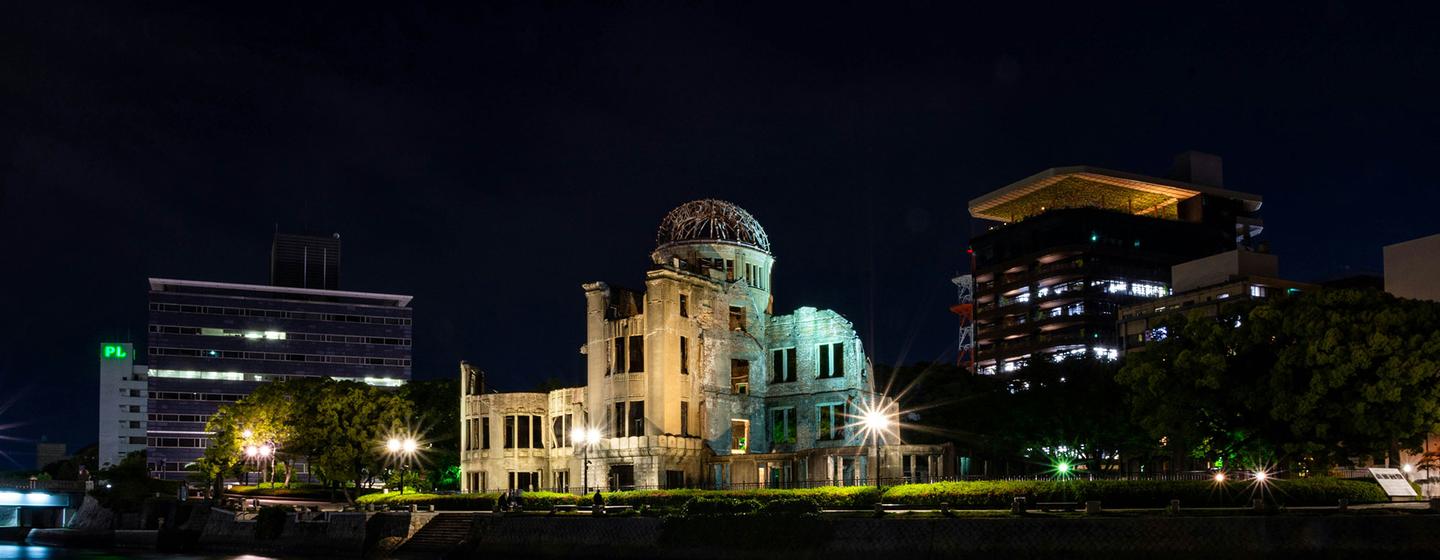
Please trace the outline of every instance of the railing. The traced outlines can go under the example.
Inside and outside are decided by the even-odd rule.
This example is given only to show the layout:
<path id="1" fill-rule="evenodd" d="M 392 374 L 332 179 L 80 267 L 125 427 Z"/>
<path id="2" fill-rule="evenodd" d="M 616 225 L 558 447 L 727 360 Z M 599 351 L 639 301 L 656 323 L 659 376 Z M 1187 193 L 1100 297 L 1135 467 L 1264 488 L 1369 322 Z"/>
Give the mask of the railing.
<path id="1" fill-rule="evenodd" d="M 51 480 L 11 479 L 0 479 L 0 488 L 7 489 L 32 490 L 40 490 L 62 492 L 83 492 L 87 490 L 87 483 L 83 481 Z"/>

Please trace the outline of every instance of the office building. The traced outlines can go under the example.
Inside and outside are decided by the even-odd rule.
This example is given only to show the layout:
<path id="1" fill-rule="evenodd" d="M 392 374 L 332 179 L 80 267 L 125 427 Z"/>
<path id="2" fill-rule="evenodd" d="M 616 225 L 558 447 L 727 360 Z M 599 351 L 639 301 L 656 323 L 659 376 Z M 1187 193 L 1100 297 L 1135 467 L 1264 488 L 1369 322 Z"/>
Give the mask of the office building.
<path id="1" fill-rule="evenodd" d="M 1122 306 L 1171 295 L 1171 267 L 1179 263 L 1244 247 L 1264 228 L 1258 215 L 1260 196 L 1224 189 L 1220 158 L 1189 151 L 1176 159 L 1174 178 L 1160 178 L 1084 166 L 1051 168 L 969 201 L 969 214 L 988 229 L 971 239 L 974 343 L 972 348 L 976 372 L 988 374 L 1013 372 L 1034 356 L 1070 356 L 1088 353 L 1101 358 L 1115 358 L 1119 352 L 1116 329 L 1117 312 Z"/>
<path id="2" fill-rule="evenodd" d="M 1218 317 L 1224 307 L 1239 302 L 1285 296 L 1314 289 L 1315 285 L 1282 279 L 1279 273 L 1278 257 L 1274 254 L 1238 249 L 1175 265 L 1172 269 L 1172 295 L 1138 302 L 1121 308 L 1119 314 L 1120 349 L 1122 353 L 1142 351 L 1147 344 L 1168 337 L 1167 328 L 1160 324 L 1163 319 L 1177 315 Z"/>
<path id="3" fill-rule="evenodd" d="M 99 390 L 97 462 L 100 468 L 116 465 L 129 453 L 146 450 L 147 445 L 147 428 L 148 396 L 147 366 L 135 363 L 136 353 L 131 343 L 108 342 L 100 344 L 99 361 Z"/>
<path id="4" fill-rule="evenodd" d="M 642 291 L 596 282 L 584 284 L 586 386 L 543 393 L 484 393 L 482 378 L 472 367 L 462 364 L 462 467 L 466 491 L 532 486 L 574 490 L 588 481 L 589 488 L 771 487 L 862 484 L 876 476 L 876 462 L 857 419 L 877 402 L 869 361 L 851 323 L 835 311 L 805 307 L 790 314 L 775 314 L 771 290 L 775 261 L 766 232 L 747 211 L 724 201 L 699 199 L 672 210 L 662 221 Z M 947 446 L 902 446 L 893 430 L 882 433 L 881 477 L 927 479 L 952 472 L 953 455 Z M 593 431 L 599 438 L 593 443 L 573 439 L 575 427 Z"/>
<path id="5" fill-rule="evenodd" d="M 149 280 L 148 460 L 152 471 L 165 478 L 183 479 L 186 466 L 200 457 L 208 443 L 205 424 L 221 404 L 238 401 L 261 383 L 299 377 L 326 377 L 386 387 L 399 387 L 411 378 L 411 296 L 322 289 L 153 278 Z M 338 269 L 324 273 L 338 278 Z"/>

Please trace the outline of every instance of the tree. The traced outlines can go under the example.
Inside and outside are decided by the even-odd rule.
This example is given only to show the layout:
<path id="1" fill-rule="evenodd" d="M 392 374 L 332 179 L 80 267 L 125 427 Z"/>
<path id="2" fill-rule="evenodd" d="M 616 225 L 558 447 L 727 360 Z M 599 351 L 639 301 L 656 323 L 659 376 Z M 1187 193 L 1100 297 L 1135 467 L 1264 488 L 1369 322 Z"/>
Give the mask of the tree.
<path id="1" fill-rule="evenodd" d="M 1222 308 L 1219 316 L 1179 315 L 1166 318 L 1157 327 L 1165 338 L 1127 355 L 1116 379 L 1128 394 L 1133 418 L 1156 439 L 1163 439 L 1168 447 L 1180 450 L 1177 455 L 1216 459 L 1221 458 L 1254 461 L 1290 440 L 1286 426 L 1270 417 L 1271 401 L 1264 377 L 1275 361 L 1276 342 L 1263 327 L 1247 319 L 1255 305 L 1244 303 Z"/>
<path id="2" fill-rule="evenodd" d="M 422 481 L 431 488 L 448 489 L 459 489 L 458 471 L 459 467 L 460 388 L 459 379 L 448 378 L 409 383 L 401 391 L 401 396 L 410 402 L 415 413 L 420 432 L 428 448 L 422 468 L 424 472 L 415 480 Z"/>
<path id="3" fill-rule="evenodd" d="M 1200 457 L 1275 457 L 1280 463 L 1297 463 L 1317 467 L 1349 463 L 1352 457 L 1381 454 L 1397 458 L 1399 449 L 1414 449 L 1426 435 L 1440 427 L 1440 304 L 1399 299 L 1374 290 L 1328 290 L 1227 308 L 1217 317 L 1174 317 L 1165 323 L 1169 337 L 1129 356 L 1119 378 L 1129 391 L 1135 416 L 1150 430 Z"/>
<path id="4" fill-rule="evenodd" d="M 1347 456 L 1383 456 L 1398 462 L 1400 449 L 1417 449 L 1425 436 L 1440 427 L 1440 303 L 1400 299 L 1376 290 L 1330 290 L 1274 301 L 1251 312 L 1254 320 L 1275 336 L 1281 347 L 1270 381 L 1275 403 L 1274 418 L 1289 424 L 1295 436 L 1305 441 L 1310 449 L 1344 450 Z"/>
<path id="5" fill-rule="evenodd" d="M 1062 359 L 1045 356 L 1034 358 L 1010 380 L 1008 389 L 1000 399 L 999 408 L 1005 410 L 1004 426 L 992 426 L 997 440 L 1006 448 L 1033 461 L 1042 461 L 1048 466 L 1064 463 L 1075 467 L 1084 466 L 1091 472 L 1121 470 L 1124 466 L 1121 459 L 1131 457 L 1148 457 L 1155 446 L 1127 412 L 1122 391 L 1116 380 L 1120 364 L 1086 355 Z"/>
<path id="6" fill-rule="evenodd" d="M 309 459 L 313 470 L 330 481 L 350 481 L 356 489 L 362 486 L 366 478 L 380 472 L 389 462 L 382 452 L 383 441 L 392 435 L 408 430 L 412 412 L 411 403 L 393 392 L 351 381 L 327 381 L 309 402 L 311 406 L 302 411 L 305 415 L 298 425 L 296 441 Z M 353 496 L 347 487 L 345 494 L 347 501 L 353 501 Z"/>

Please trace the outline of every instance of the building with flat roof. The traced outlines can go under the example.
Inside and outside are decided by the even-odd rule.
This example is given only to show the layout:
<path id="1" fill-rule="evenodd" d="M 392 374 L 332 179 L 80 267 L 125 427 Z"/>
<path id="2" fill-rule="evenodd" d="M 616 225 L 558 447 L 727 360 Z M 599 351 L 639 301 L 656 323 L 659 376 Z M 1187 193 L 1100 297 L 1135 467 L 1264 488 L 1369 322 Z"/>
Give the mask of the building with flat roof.
<path id="1" fill-rule="evenodd" d="M 320 377 L 356 381 L 383 387 L 398 387 L 411 379 L 412 296 L 310 288 L 151 278 L 149 282 L 147 454 L 151 469 L 158 477 L 183 479 L 185 467 L 200 457 L 209 441 L 204 425 L 221 405 L 241 399 L 261 383 L 291 378 Z"/>
<path id="2" fill-rule="evenodd" d="M 699 199 L 672 210 L 662 221 L 643 291 L 596 282 L 584 284 L 587 374 L 585 387 L 541 393 L 484 394 L 482 377 L 462 364 L 462 468 L 465 491 L 524 487 L 525 480 L 554 489 L 592 488 L 767 487 L 861 484 L 876 477 L 928 479 L 949 473 L 953 455 L 946 446 L 903 446 L 894 430 L 883 431 L 879 470 L 859 421 L 864 411 L 883 407 L 874 390 L 870 363 L 851 323 L 835 311 L 804 307 L 790 314 L 775 314 L 771 289 L 775 262 L 766 233 L 748 212 L 728 202 Z"/>
<path id="3" fill-rule="evenodd" d="M 1384 285 L 1385 291 L 1397 297 L 1435 301 L 1440 301 L 1440 234 L 1436 234 L 1383 247 Z"/>
<path id="4" fill-rule="evenodd" d="M 100 344 L 99 361 L 99 391 L 97 461 L 100 468 L 117 464 L 130 453 L 147 449 L 147 427 L 148 393 L 147 366 L 135 363 L 136 353 L 131 343 L 106 342 Z"/>
<path id="5" fill-rule="evenodd" d="M 1264 228 L 1260 218 L 1261 196 L 1224 189 L 1220 158 L 1191 151 L 1177 157 L 1174 178 L 1161 178 L 1084 166 L 1051 168 L 969 201 L 969 213 L 988 228 L 971 239 L 972 275 L 956 279 L 961 288 L 960 310 L 968 303 L 973 306 L 973 365 L 980 374 L 1013 372 L 1035 355 L 1068 356 L 1089 353 L 1104 359 L 1119 355 L 1115 318 L 1120 307 L 1171 295 L 1171 267 L 1179 263 L 1247 246 Z M 967 353 L 963 322 L 960 354 Z"/>
<path id="6" fill-rule="evenodd" d="M 1217 318 L 1225 306 L 1239 302 L 1285 296 L 1314 289 L 1316 285 L 1283 279 L 1279 272 L 1278 256 L 1272 254 L 1238 249 L 1175 265 L 1172 269 L 1172 295 L 1134 303 L 1120 309 L 1118 320 L 1119 342 L 1122 353 L 1142 351 L 1148 343 L 1162 339 L 1168 335 L 1166 328 L 1160 324 L 1164 318 L 1196 314 Z"/>

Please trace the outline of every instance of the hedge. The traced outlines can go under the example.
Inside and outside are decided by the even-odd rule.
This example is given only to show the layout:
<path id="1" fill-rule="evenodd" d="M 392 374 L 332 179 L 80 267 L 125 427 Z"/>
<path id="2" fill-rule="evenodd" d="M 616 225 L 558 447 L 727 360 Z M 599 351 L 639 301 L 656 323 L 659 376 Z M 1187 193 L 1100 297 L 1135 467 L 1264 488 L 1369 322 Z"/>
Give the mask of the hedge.
<path id="1" fill-rule="evenodd" d="M 877 502 L 936 506 L 944 502 L 958 508 L 1007 508 L 1015 496 L 1024 496 L 1033 502 L 1072 502 L 1099 500 L 1111 508 L 1161 508 L 1178 498 L 1185 507 L 1247 506 L 1258 494 L 1250 481 L 1211 482 L 1195 481 L 1050 480 L 1046 481 L 975 481 L 904 485 L 887 488 L 883 495 L 874 487 L 827 487 L 800 489 L 705 490 L 687 489 L 609 492 L 602 495 L 606 504 L 680 511 L 694 498 L 755 501 L 764 512 L 767 504 L 776 503 L 769 511 L 807 512 L 812 507 L 831 509 L 869 509 Z M 1375 482 L 1326 478 L 1274 479 L 1266 484 L 1263 496 L 1269 501 L 1292 506 L 1331 506 L 1343 497 L 1353 504 L 1385 502 L 1389 499 Z M 443 495 L 393 492 L 361 496 L 356 502 L 384 506 L 435 505 L 437 510 L 492 510 L 501 493 Z M 567 493 L 527 492 L 521 495 L 525 510 L 546 510 L 557 504 L 589 504 L 590 498 Z"/>
<path id="2" fill-rule="evenodd" d="M 392 492 L 367 494 L 358 498 L 355 502 L 362 505 L 391 506 L 403 507 L 414 504 L 421 507 L 434 505 L 437 510 L 450 511 L 477 510 L 482 511 L 494 510 L 497 501 L 504 495 L 497 493 L 449 494 L 441 495 L 425 493 L 405 493 Z M 564 493 L 540 492 L 524 492 L 522 496 L 522 504 L 525 509 L 537 510 L 548 509 L 557 504 L 579 504 L 580 496 Z"/>
<path id="3" fill-rule="evenodd" d="M 1173 499 L 1179 499 L 1183 505 L 1197 507 L 1245 506 L 1261 495 L 1269 501 L 1294 506 L 1317 506 L 1334 505 L 1343 497 L 1351 503 L 1386 502 L 1388 498 L 1380 487 L 1373 482 L 1340 480 L 1328 478 L 1271 479 L 1260 493 L 1251 481 L 1231 481 L 1224 483 L 1205 481 L 1125 481 L 1121 480 L 977 481 L 905 485 L 888 488 L 883 497 L 885 502 L 912 505 L 937 505 L 947 503 L 955 507 L 1003 508 L 1008 506 L 1015 496 L 1024 496 L 1033 502 L 1075 502 L 1100 499 L 1106 507 L 1163 507 Z"/>
<path id="4" fill-rule="evenodd" d="M 796 489 L 769 489 L 727 490 L 721 491 L 688 489 L 610 492 L 604 494 L 606 502 L 613 505 L 648 506 L 654 508 L 680 509 L 693 497 L 720 497 L 740 499 L 754 499 L 763 504 L 777 499 L 792 498 L 808 499 L 826 509 L 869 509 L 878 499 L 880 494 L 874 487 L 862 486 L 847 487 L 827 487 Z"/>

